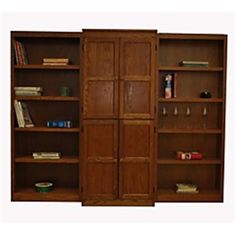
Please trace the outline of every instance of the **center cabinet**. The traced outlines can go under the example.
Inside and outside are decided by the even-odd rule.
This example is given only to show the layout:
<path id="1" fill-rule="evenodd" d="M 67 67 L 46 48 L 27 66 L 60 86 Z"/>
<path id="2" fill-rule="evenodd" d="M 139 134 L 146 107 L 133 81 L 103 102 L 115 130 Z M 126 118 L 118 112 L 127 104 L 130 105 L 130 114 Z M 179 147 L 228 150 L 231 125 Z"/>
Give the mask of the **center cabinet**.
<path id="1" fill-rule="evenodd" d="M 82 176 L 83 180 L 83 194 L 82 205 L 154 205 L 155 180 L 154 149 L 155 113 L 157 62 L 156 54 L 157 46 L 157 34 L 156 30 L 146 31 L 139 30 L 135 31 L 108 31 L 84 30 L 83 45 L 83 59 L 84 63 L 83 68 L 83 115 L 83 172 Z"/>

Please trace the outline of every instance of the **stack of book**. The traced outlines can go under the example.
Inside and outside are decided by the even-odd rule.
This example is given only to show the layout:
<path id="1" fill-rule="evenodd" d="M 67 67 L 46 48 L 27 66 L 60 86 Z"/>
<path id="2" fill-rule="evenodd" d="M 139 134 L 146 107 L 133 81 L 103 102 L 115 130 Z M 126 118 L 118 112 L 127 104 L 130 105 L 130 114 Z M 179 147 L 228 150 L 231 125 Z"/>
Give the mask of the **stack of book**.
<path id="1" fill-rule="evenodd" d="M 198 186 L 193 184 L 177 183 L 176 186 L 177 188 L 176 193 L 191 193 L 191 194 L 195 193 L 199 193 L 198 188 Z"/>
<path id="2" fill-rule="evenodd" d="M 18 96 L 41 96 L 43 91 L 42 87 L 33 87 L 25 86 L 23 87 L 17 86 L 14 87 L 15 93 L 15 95 Z"/>
<path id="3" fill-rule="evenodd" d="M 26 103 L 15 100 L 14 101 L 14 105 L 17 121 L 20 128 L 30 127 L 34 127 L 34 125 L 31 118 L 28 108 L 26 104 Z"/>
<path id="4" fill-rule="evenodd" d="M 47 159 L 51 160 L 60 159 L 61 157 L 61 153 L 59 152 L 33 152 L 32 157 L 33 155 L 33 159 L 43 160 L 47 160 Z"/>
<path id="5" fill-rule="evenodd" d="M 43 58 L 43 65 L 54 66 L 65 66 L 69 64 L 69 59 L 67 58 Z"/>
<path id="6" fill-rule="evenodd" d="M 205 61 L 181 61 L 180 64 L 182 66 L 197 67 L 208 67 L 209 63 Z"/>
<path id="7" fill-rule="evenodd" d="M 26 51 L 24 46 L 21 42 L 17 41 L 15 41 L 14 44 L 14 51 L 16 64 L 22 65 L 27 64 L 28 64 L 28 60 Z"/>

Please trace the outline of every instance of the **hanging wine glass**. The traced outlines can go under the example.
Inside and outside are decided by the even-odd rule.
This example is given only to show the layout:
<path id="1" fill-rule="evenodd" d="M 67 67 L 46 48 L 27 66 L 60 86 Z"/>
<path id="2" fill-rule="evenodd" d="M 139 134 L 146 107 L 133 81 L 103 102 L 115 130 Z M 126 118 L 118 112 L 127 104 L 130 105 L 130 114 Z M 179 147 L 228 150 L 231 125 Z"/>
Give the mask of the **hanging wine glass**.
<path id="1" fill-rule="evenodd" d="M 187 107 L 186 110 L 186 115 L 187 121 L 186 119 L 187 128 L 191 128 L 191 120 L 190 122 L 191 111 L 190 107 Z"/>
<path id="2" fill-rule="evenodd" d="M 203 120 L 203 128 L 206 129 L 207 125 L 207 116 L 208 114 L 207 107 L 204 107 L 202 112 Z"/>
<path id="3" fill-rule="evenodd" d="M 173 120 L 174 123 L 174 127 L 177 128 L 178 127 L 177 123 L 177 119 L 179 114 L 177 106 L 175 106 L 173 111 L 173 115 L 175 118 L 174 122 Z"/>

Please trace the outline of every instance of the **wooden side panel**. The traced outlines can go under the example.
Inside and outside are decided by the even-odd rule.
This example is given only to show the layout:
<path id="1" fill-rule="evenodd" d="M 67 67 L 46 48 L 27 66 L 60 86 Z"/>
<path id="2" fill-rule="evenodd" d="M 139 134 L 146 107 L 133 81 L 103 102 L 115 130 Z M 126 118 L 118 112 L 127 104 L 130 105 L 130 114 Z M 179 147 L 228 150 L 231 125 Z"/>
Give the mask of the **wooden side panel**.
<path id="1" fill-rule="evenodd" d="M 153 185 L 153 125 L 153 121 L 147 120 L 125 120 L 120 122 L 120 135 L 119 178 L 119 193 L 121 199 L 152 199 Z"/>
<path id="2" fill-rule="evenodd" d="M 155 45 L 156 41 L 154 37 L 148 38 L 131 38 L 121 39 L 120 54 L 120 118 L 124 118 L 147 119 L 154 118 L 155 83 L 156 71 L 155 73 L 156 68 L 155 61 L 156 63 Z"/>
<path id="3" fill-rule="evenodd" d="M 117 39 L 104 38 L 85 38 L 84 43 L 84 85 L 83 90 L 84 102 L 83 106 L 84 112 L 84 118 L 115 118 L 118 112 L 117 101 L 118 83 L 117 85 L 118 75 L 118 43 Z"/>
<path id="4" fill-rule="evenodd" d="M 84 123 L 84 166 L 85 170 L 84 183 L 84 200 L 93 199 L 115 199 L 117 196 L 117 161 L 118 155 L 117 148 L 118 142 L 117 131 L 118 133 L 117 121 L 113 121 L 109 120 L 105 121 L 97 120 L 85 120 Z"/>

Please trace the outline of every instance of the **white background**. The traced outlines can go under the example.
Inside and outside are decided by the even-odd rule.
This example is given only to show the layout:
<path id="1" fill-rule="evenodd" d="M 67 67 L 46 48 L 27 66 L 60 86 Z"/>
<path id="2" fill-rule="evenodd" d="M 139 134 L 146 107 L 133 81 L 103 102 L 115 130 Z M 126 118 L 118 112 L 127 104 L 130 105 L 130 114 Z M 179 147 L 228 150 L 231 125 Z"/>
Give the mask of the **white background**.
<path id="1" fill-rule="evenodd" d="M 167 5 L 164 11 L 160 11 L 159 5 L 155 5 L 149 12 L 142 12 L 146 7 L 137 8 L 129 3 L 131 13 L 127 8 L 123 8 L 125 12 L 121 12 L 120 5 L 115 2 L 113 12 L 104 12 L 100 5 L 88 5 L 87 9 L 98 10 L 97 12 L 76 12 L 76 9 L 80 10 L 80 4 L 73 8 L 74 12 L 67 13 L 61 12 L 54 13 L 49 10 L 55 10 L 50 3 L 51 8 L 36 5 L 35 11 L 47 11 L 47 13 L 38 12 L 33 13 L 26 8 L 20 10 L 29 12 L 10 13 L 6 12 L 2 14 L 1 23 L 1 82 L 0 91 L 1 95 L 0 106 L 1 144 L 0 169 L 0 178 L 1 228 L 4 232 L 17 234 L 24 233 L 24 235 L 33 231 L 36 235 L 40 233 L 39 227 L 32 224 L 27 224 L 27 230 L 23 224 L 14 226 L 8 222 L 22 222 L 26 223 L 33 222 L 115 222 L 138 222 L 138 224 L 125 226 L 133 234 L 161 233 L 166 235 L 170 232 L 175 235 L 188 233 L 199 235 L 201 230 L 218 235 L 225 233 L 234 228 L 235 219 L 234 212 L 234 191 L 235 183 L 234 164 L 235 152 L 234 148 L 235 142 L 235 106 L 235 60 L 234 56 L 235 48 L 235 18 L 233 13 L 217 12 L 214 6 L 210 10 L 215 12 L 208 12 L 206 6 L 203 10 L 202 1 L 197 0 L 192 12 L 173 12 L 168 11 L 168 7 L 173 11 L 173 5 Z M 10 30 L 57 31 L 81 31 L 82 28 L 142 29 L 156 29 L 160 32 L 177 33 L 219 33 L 228 35 L 227 101 L 226 124 L 225 175 L 225 192 L 224 203 L 157 203 L 155 207 L 81 207 L 80 203 L 38 203 L 10 202 L 10 195 L 10 34 Z M 62 235 L 74 232 L 87 234 L 92 231 L 96 236 L 100 231 L 104 235 L 109 232 L 118 236 L 125 225 L 108 224 L 109 226 L 101 224 L 92 226 L 79 224 L 59 225 L 52 224 L 45 226 L 48 231 Z M 5 11 L 16 10 L 20 6 L 19 2 L 15 5 L 8 5 Z M 193 12 L 197 9 L 205 12 Z M 156 224 L 139 224 L 151 222 Z M 215 6 L 219 5 L 217 0 Z M 182 224 L 172 224 L 178 222 Z M 195 224 L 201 222 L 205 224 Z M 61 229 L 58 233 L 56 229 Z"/>

